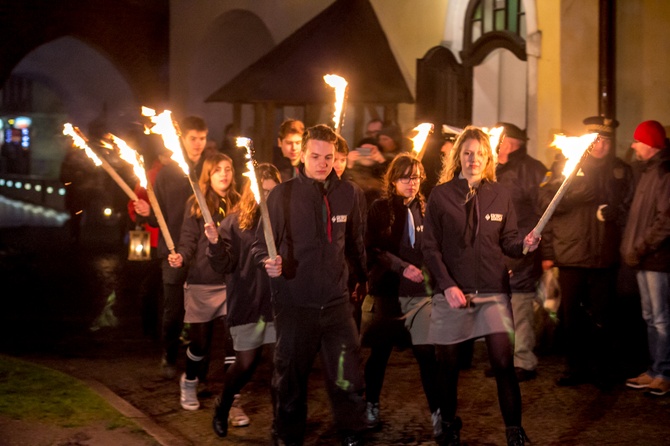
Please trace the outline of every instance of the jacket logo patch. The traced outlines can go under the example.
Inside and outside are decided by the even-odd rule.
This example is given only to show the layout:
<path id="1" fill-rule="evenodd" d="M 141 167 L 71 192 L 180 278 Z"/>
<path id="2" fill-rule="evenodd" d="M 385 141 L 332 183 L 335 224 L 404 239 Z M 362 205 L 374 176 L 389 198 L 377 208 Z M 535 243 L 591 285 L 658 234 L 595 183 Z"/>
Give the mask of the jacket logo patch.
<path id="1" fill-rule="evenodd" d="M 486 214 L 485 219 L 488 221 L 502 222 L 503 218 L 503 215 L 501 214 L 490 213 L 492 214 Z"/>
<path id="2" fill-rule="evenodd" d="M 332 224 L 333 223 L 346 223 L 347 221 L 347 215 L 335 215 L 331 217 Z"/>

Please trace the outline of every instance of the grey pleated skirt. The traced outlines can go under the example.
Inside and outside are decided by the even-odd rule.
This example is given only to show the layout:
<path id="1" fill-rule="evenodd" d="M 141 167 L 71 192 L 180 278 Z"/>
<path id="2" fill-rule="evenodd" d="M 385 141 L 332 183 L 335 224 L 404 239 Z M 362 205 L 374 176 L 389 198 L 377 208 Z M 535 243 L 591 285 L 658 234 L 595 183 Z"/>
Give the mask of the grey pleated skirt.
<path id="1" fill-rule="evenodd" d="M 470 306 L 463 308 L 451 308 L 442 293 L 433 296 L 429 331 L 428 338 L 430 343 L 441 345 L 453 344 L 495 333 L 508 333 L 513 337 L 514 329 L 509 295 L 505 294 L 480 294 L 472 299 Z"/>

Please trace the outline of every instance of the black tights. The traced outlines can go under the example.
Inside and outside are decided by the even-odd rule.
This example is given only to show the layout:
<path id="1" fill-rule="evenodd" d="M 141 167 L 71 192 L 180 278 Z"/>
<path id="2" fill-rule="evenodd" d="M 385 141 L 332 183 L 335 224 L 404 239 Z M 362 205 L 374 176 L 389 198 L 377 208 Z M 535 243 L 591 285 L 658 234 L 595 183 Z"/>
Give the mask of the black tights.
<path id="1" fill-rule="evenodd" d="M 366 402 L 378 403 L 384 379 L 386 367 L 394 345 L 384 345 L 371 347 L 370 355 L 365 365 L 366 397 Z M 437 363 L 435 357 L 434 345 L 414 345 L 412 350 L 419 367 L 421 380 L 431 413 L 436 411 L 439 406 L 439 400 L 437 397 Z"/>
<path id="2" fill-rule="evenodd" d="M 186 365 L 186 379 L 193 380 L 197 377 L 202 381 L 206 381 L 209 364 L 209 359 L 214 325 L 214 321 L 203 323 L 190 323 L 189 334 L 190 343 L 188 347 Z M 190 358 L 188 354 L 202 358 L 196 361 Z"/>
<path id="3" fill-rule="evenodd" d="M 221 393 L 219 406 L 217 410 L 223 413 L 227 413 L 232 405 L 234 398 L 250 380 L 260 361 L 262 356 L 262 346 L 255 349 L 243 351 L 235 351 L 235 361 L 227 370 L 224 377 L 223 388 Z"/>
<path id="4" fill-rule="evenodd" d="M 507 333 L 496 333 L 485 336 L 486 343 L 492 369 L 495 375 L 500 409 L 506 426 L 521 426 L 521 397 L 519 385 L 516 376 L 513 361 L 513 343 Z M 459 359 L 460 344 L 435 345 L 438 368 L 438 380 L 442 402 L 440 406 L 442 417 L 444 422 L 452 421 L 456 415 L 457 403 L 457 389 L 459 370 Z"/>

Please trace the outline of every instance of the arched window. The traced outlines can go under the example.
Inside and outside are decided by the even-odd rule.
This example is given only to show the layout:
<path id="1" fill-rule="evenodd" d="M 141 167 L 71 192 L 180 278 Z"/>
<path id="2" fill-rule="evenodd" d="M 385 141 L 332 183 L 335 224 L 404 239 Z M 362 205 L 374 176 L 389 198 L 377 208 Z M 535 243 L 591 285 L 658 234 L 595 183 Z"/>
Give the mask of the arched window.
<path id="1" fill-rule="evenodd" d="M 526 61 L 525 40 L 526 31 L 525 26 L 525 14 L 523 6 L 523 0 L 472 0 L 469 4 L 465 15 L 463 48 L 461 55 L 464 64 L 472 66 L 479 64 L 490 52 L 497 48 L 504 48 L 509 50 L 521 60 Z"/>
<path id="2" fill-rule="evenodd" d="M 471 25 L 471 43 L 473 43 L 483 35 L 492 31 L 507 31 L 521 37 L 525 36 L 525 13 L 522 0 L 479 0 L 472 3 L 474 7 L 473 14 L 469 18 Z"/>

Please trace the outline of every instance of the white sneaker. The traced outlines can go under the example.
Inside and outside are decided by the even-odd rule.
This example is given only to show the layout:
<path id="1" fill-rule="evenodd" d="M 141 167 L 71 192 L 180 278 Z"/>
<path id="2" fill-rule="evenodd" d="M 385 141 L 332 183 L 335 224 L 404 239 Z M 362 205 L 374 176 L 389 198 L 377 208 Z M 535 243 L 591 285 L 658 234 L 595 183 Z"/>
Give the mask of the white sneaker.
<path id="1" fill-rule="evenodd" d="M 192 380 L 187 380 L 185 373 L 181 375 L 180 382 L 180 403 L 183 409 L 192 411 L 199 409 L 200 405 L 197 397 L 197 393 L 198 379 Z"/>
<path id="2" fill-rule="evenodd" d="M 238 427 L 242 427 L 250 425 L 250 420 L 243 410 L 241 404 L 241 395 L 235 395 L 233 403 L 230 409 L 228 418 L 232 426 Z"/>

